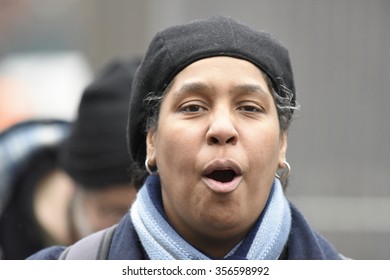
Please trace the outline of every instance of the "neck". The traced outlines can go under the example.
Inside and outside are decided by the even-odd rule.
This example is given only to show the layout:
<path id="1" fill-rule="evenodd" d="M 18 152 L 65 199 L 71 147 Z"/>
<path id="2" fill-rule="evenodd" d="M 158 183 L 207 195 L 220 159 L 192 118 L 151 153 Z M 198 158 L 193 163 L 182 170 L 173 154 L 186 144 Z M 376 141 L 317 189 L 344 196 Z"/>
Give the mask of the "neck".
<path id="1" fill-rule="evenodd" d="M 194 247 L 205 254 L 213 258 L 219 259 L 225 257 L 236 245 L 242 241 L 250 230 L 253 224 L 248 227 L 238 232 L 234 232 L 231 229 L 227 231 L 213 232 L 200 232 L 195 228 L 187 229 L 181 229 L 175 228 L 176 231 L 182 236 Z"/>

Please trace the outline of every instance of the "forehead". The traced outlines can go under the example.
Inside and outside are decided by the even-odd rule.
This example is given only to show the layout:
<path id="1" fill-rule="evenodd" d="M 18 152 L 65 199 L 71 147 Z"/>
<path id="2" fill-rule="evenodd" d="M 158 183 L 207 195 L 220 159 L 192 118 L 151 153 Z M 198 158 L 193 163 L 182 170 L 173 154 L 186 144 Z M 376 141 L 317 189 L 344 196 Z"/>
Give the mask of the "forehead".
<path id="1" fill-rule="evenodd" d="M 265 74 L 256 66 L 250 62 L 242 59 L 224 56 L 217 56 L 196 61 L 186 67 L 176 75 L 166 90 L 167 93 L 172 89 L 183 91 L 194 91 L 213 87 L 213 85 L 217 85 L 221 87 L 241 89 L 252 91 L 261 91 L 265 93 L 270 93 L 267 82 L 265 78 Z"/>
<path id="2" fill-rule="evenodd" d="M 226 70 L 232 70 L 249 71 L 249 69 L 258 73 L 261 72 L 257 66 L 250 62 L 246 60 L 233 57 L 225 56 L 213 56 L 215 57 L 204 58 L 191 63 L 181 70 L 176 76 L 189 71 L 198 70 L 214 70 L 209 67 L 213 67 L 217 68 L 218 66 L 222 67 L 228 65 L 236 67 L 225 69 Z"/>

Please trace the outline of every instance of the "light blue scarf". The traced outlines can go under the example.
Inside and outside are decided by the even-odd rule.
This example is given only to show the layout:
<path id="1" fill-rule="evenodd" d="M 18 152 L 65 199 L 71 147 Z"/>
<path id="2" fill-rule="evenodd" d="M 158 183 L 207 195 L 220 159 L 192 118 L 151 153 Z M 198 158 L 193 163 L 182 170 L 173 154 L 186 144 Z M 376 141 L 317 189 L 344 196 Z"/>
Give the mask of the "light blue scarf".
<path id="1" fill-rule="evenodd" d="M 192 246 L 180 236 L 170 224 L 164 214 L 161 199 L 161 188 L 158 176 L 149 176 L 144 185 L 139 192 L 135 201 L 130 209 L 130 213 L 135 229 L 139 236 L 142 244 L 150 259 L 159 260 L 209 260 L 209 257 Z M 244 239 L 231 250 L 223 259 L 269 260 L 278 259 L 287 241 L 291 225 L 291 215 L 289 205 L 285 197 L 279 180 L 275 179 L 266 207 L 256 223 Z"/>

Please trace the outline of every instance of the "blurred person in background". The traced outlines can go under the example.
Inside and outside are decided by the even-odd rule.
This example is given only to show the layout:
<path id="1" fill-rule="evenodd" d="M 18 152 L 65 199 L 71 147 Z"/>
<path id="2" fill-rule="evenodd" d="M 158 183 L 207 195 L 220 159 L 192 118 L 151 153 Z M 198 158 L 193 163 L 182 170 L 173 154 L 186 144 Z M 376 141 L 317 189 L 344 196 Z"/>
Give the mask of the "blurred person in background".
<path id="1" fill-rule="evenodd" d="M 59 151 L 64 139 L 69 135 L 70 123 L 66 121 L 53 119 L 41 119 L 37 120 L 29 120 L 17 123 L 0 133 L 0 259 L 22 259 L 43 247 L 52 244 L 67 244 L 75 241 L 68 235 L 67 224 L 67 213 L 68 203 L 74 192 L 73 180 L 64 172 L 59 162 Z M 48 229 L 42 221 L 42 217 L 53 220 L 53 226 Z M 43 208 L 50 210 L 42 212 Z"/>
<path id="2" fill-rule="evenodd" d="M 114 224 L 118 221 L 128 209 L 136 194 L 138 188 L 142 183 L 139 178 L 132 173 L 132 163 L 127 149 L 126 134 L 127 120 L 132 80 L 140 61 L 136 59 L 132 60 L 118 60 L 109 63 L 91 85 L 87 87 L 81 99 L 77 120 L 72 126 L 70 136 L 66 139 L 61 154 L 61 164 L 76 184 L 76 193 L 71 202 L 71 226 L 76 239 Z"/>
<path id="3" fill-rule="evenodd" d="M 17 125 L 2 133 L 0 140 L 1 153 L 0 170 L 8 176 L 0 177 L 1 189 L 7 194 L 0 202 L 0 246 L 2 259 L 23 259 L 44 247 L 52 245 L 67 245 L 75 242 L 84 236 L 116 223 L 130 207 L 138 188 L 142 183 L 142 178 L 135 176 L 132 172 L 132 162 L 128 152 L 126 140 L 126 128 L 132 79 L 140 60 L 115 60 L 109 63 L 88 87 L 84 91 L 79 105 L 77 119 L 72 123 L 60 122 L 63 132 L 59 138 L 52 135 L 59 130 L 57 122 L 36 120 Z M 20 150 L 25 149 L 24 145 L 33 146 L 33 151 L 21 155 Z M 55 132 L 51 132 L 39 133 L 50 125 Z M 17 141 L 18 145 L 8 143 Z M 48 141 L 53 137 L 57 141 Z M 22 166 L 15 169 L 14 165 Z"/>

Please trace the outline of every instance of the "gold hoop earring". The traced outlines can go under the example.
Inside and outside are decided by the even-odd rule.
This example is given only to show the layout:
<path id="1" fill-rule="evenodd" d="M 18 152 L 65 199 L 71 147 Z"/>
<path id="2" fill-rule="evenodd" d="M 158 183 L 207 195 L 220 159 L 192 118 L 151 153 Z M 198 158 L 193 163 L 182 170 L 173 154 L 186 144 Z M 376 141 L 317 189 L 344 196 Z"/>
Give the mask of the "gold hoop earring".
<path id="1" fill-rule="evenodd" d="M 155 169 L 156 170 L 153 170 L 151 169 L 149 164 L 148 161 L 149 163 L 149 158 L 146 158 L 145 163 L 145 167 L 147 171 L 150 175 L 156 175 L 158 174 L 158 170 L 157 165 Z"/>
<path id="2" fill-rule="evenodd" d="M 290 174 L 291 168 L 288 162 L 286 161 L 284 161 L 284 168 L 281 168 L 276 171 L 275 176 L 279 179 L 283 180 L 288 178 L 289 174 Z"/>

